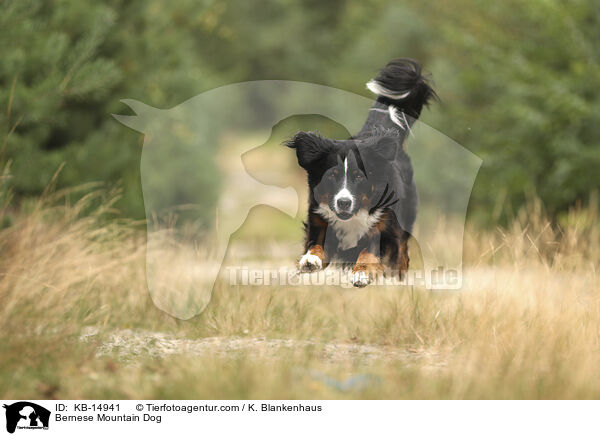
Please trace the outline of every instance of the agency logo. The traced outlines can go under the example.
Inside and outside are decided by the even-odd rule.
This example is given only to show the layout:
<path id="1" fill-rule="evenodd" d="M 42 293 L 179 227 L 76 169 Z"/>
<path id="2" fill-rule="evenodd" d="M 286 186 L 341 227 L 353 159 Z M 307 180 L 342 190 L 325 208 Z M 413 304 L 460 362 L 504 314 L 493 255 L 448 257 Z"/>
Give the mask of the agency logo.
<path id="1" fill-rule="evenodd" d="M 21 401 L 8 405 L 2 405 L 6 410 L 6 429 L 10 434 L 14 433 L 16 429 L 41 429 L 48 430 L 50 415 L 51 412 L 45 408 L 34 403 L 25 401 Z"/>

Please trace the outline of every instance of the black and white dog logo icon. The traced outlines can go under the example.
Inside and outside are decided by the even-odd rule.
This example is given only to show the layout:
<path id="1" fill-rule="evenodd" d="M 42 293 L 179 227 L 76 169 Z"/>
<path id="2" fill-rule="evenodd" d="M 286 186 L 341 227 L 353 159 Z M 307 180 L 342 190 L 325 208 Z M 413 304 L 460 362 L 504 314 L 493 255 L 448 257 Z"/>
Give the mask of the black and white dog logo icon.
<path id="1" fill-rule="evenodd" d="M 50 411 L 43 407 L 31 402 L 21 401 L 8 405 L 2 405 L 6 410 L 6 428 L 9 433 L 14 433 L 17 428 L 22 429 L 48 429 L 50 415 Z"/>

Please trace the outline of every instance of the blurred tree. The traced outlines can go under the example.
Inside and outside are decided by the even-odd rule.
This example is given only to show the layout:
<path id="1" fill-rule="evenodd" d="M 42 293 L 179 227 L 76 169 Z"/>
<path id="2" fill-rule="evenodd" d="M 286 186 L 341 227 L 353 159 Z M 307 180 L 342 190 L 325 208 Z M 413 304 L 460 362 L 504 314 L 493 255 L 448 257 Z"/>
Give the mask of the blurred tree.
<path id="1" fill-rule="evenodd" d="M 552 213 L 559 213 L 589 195 L 590 186 L 600 186 L 599 159 L 596 141 L 600 134 L 600 73 L 597 44 L 600 39 L 600 11 L 595 0 L 539 1 L 512 0 L 493 4 L 479 0 L 438 1 L 435 6 L 410 0 L 404 2 L 336 0 L 330 2 L 282 0 L 243 2 L 224 0 L 184 0 L 174 3 L 163 0 L 107 0 L 90 4 L 71 0 L 5 0 L 0 3 L 0 21 L 5 37 L 0 42 L 0 100 L 6 109 L 0 112 L 0 124 L 5 131 L 0 149 L 0 162 L 11 159 L 12 183 L 16 198 L 39 194 L 61 163 L 66 162 L 58 185 L 69 186 L 92 180 L 123 184 L 123 197 L 117 205 L 126 216 L 143 217 L 143 206 L 139 179 L 140 135 L 115 122 L 109 114 L 127 111 L 118 99 L 133 98 L 159 108 L 169 108 L 213 87 L 248 80 L 277 79 L 308 81 L 342 88 L 370 96 L 363 84 L 391 58 L 401 56 L 417 58 L 432 72 L 443 103 L 424 113 L 422 119 L 484 158 L 484 164 L 474 190 L 472 208 L 484 222 L 491 223 L 522 204 L 528 191 L 539 195 Z M 216 172 L 208 149 L 202 174 L 211 184 L 206 200 L 207 222 L 218 190 Z M 257 103 L 260 96 L 249 96 Z"/>
<path id="2" fill-rule="evenodd" d="M 97 55 L 97 50 L 114 22 L 115 14 L 108 8 L 98 5 L 91 7 L 68 1 L 68 7 L 54 8 L 49 2 L 25 1 L 2 2 L 0 22 L 5 37 L 0 42 L 0 51 L 3 61 L 0 66 L 1 100 L 8 103 L 3 122 L 7 132 L 14 130 L 7 139 L 4 151 L 12 161 L 13 185 L 17 195 L 38 194 L 70 152 L 77 158 L 87 158 L 77 146 L 98 132 L 104 122 L 101 104 L 122 77 L 113 60 Z M 97 161 L 86 164 L 91 168 Z"/>
<path id="3" fill-rule="evenodd" d="M 434 54 L 439 72 L 436 77 L 443 103 L 434 122 L 438 128 L 482 157 L 484 162 L 474 190 L 472 207 L 481 219 L 489 223 L 513 213 L 531 193 L 540 197 L 551 214 L 558 214 L 579 201 L 584 202 L 590 198 L 592 188 L 600 186 L 600 153 L 598 148 L 600 105 L 600 8 L 595 0 L 535 1 L 515 0 L 491 3 L 478 0 L 440 2 L 435 11 L 418 7 L 432 27 L 439 30 Z"/>
<path id="4" fill-rule="evenodd" d="M 142 140 L 138 133 L 125 128 L 113 119 L 110 114 L 124 110 L 118 99 L 126 97 L 135 98 L 159 107 L 174 105 L 188 98 L 200 88 L 210 86 L 210 74 L 194 56 L 187 30 L 174 27 L 174 14 L 165 2 L 128 2 L 117 0 L 89 5 L 75 0 L 52 2 L 9 0 L 1 4 L 0 24 L 6 37 L 0 41 L 0 54 L 3 59 L 0 69 L 0 101 L 10 102 L 10 109 L 1 114 L 7 135 L 14 126 L 14 131 L 6 137 L 4 160 L 11 159 L 12 186 L 17 198 L 40 194 L 62 162 L 67 163 L 59 176 L 59 186 L 70 186 L 89 181 L 103 181 L 109 184 L 122 183 L 123 197 L 117 205 L 126 216 L 142 217 L 144 212 L 140 185 L 139 164 Z M 210 186 L 200 186 L 207 194 L 206 214 L 210 216 L 218 184 L 211 181 Z M 206 178 L 216 171 L 208 157 L 199 164 L 199 169 Z M 191 1 L 181 7 L 191 7 Z M 194 8 L 203 8 L 196 2 Z"/>

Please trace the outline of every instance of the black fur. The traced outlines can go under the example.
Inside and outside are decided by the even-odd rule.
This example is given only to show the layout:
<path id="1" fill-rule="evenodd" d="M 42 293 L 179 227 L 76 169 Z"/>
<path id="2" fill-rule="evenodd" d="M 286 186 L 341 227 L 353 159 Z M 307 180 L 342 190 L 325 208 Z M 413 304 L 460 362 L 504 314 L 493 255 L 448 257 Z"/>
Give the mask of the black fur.
<path id="1" fill-rule="evenodd" d="M 307 171 L 310 193 L 308 218 L 305 225 L 306 229 L 305 252 L 312 250 L 320 253 L 319 246 L 323 248 L 323 267 L 333 261 L 360 271 L 362 260 L 358 255 L 368 253 L 379 259 L 386 268 L 396 271 L 401 277 L 408 267 L 407 241 L 410 236 L 417 212 L 417 194 L 411 162 L 403 147 L 411 127 L 420 114 L 423 108 L 435 95 L 417 62 L 407 59 L 399 59 L 389 62 L 372 82 L 376 88 L 389 96 L 379 95 L 358 135 L 346 140 L 336 140 L 325 138 L 313 132 L 299 132 L 285 144 L 289 147 L 295 149 L 299 165 Z M 343 230 L 355 226 L 361 230 L 355 243 Z M 371 225 L 359 226 L 363 219 Z"/>
<path id="2" fill-rule="evenodd" d="M 432 99 L 438 98 L 435 93 L 430 84 L 430 80 L 422 74 L 422 69 L 419 63 L 411 59 L 402 58 L 390 61 L 380 72 L 378 76 L 373 79 L 384 87 L 398 94 L 411 91 L 407 98 L 399 100 L 394 100 L 381 96 L 378 97 L 378 101 L 387 104 L 393 104 L 407 115 L 414 119 L 418 119 L 423 107 Z"/>

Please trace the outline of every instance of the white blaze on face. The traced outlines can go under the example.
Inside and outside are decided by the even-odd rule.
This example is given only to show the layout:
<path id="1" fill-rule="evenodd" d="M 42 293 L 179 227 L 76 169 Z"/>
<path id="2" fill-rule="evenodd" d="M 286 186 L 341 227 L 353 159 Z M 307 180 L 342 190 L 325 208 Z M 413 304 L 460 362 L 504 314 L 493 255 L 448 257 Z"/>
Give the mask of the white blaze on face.
<path id="1" fill-rule="evenodd" d="M 348 158 L 346 157 L 344 161 L 344 180 L 342 189 L 335 195 L 333 203 L 335 211 L 340 214 L 340 211 L 337 206 L 338 200 L 342 199 L 346 199 L 351 201 L 351 205 L 349 210 L 353 210 L 353 205 L 354 199 L 351 193 L 347 188 L 348 164 Z"/>

